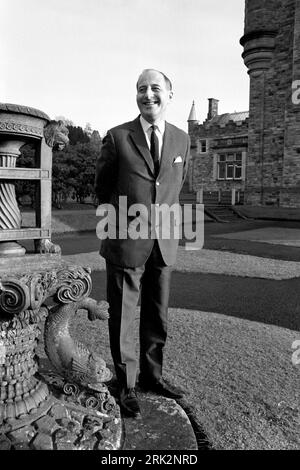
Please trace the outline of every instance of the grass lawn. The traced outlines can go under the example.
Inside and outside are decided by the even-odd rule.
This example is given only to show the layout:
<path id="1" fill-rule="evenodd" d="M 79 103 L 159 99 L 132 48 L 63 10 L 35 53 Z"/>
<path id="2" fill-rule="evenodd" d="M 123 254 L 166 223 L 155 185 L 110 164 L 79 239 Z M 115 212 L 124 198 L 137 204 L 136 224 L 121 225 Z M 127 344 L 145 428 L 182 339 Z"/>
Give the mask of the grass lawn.
<path id="1" fill-rule="evenodd" d="M 230 310 L 227 314 L 203 312 L 179 308 L 170 308 L 169 331 L 164 364 L 164 376 L 188 391 L 181 405 L 191 413 L 194 421 L 206 436 L 212 449 L 248 449 L 271 450 L 300 449 L 300 366 L 293 366 L 291 359 L 293 351 L 291 346 L 294 341 L 300 338 L 300 332 L 265 323 L 261 323 L 230 315 Z M 206 272 L 219 272 L 241 276 L 257 276 L 269 279 L 280 279 L 297 275 L 291 268 L 298 270 L 298 263 L 277 262 L 237 256 L 205 250 L 199 255 L 182 253 L 179 249 L 178 260 L 179 270 L 186 272 L 201 272 L 204 265 Z M 107 323 L 98 321 L 91 323 L 86 320 L 86 315 L 83 311 L 79 316 L 75 331 L 76 337 L 103 356 L 111 370 L 113 370 L 109 344 Z M 72 261 L 81 265 L 87 264 L 96 269 L 104 269 L 104 264 L 100 266 L 100 257 L 93 252 L 88 255 L 74 255 Z M 138 314 L 134 330 L 138 337 Z M 189 289 L 198 288 L 192 282 Z M 190 295 L 188 291 L 181 294 Z"/>
<path id="2" fill-rule="evenodd" d="M 286 329 L 214 313 L 200 312 L 181 309 L 170 309 L 169 330 L 168 341 L 165 353 L 164 376 L 188 391 L 181 405 L 190 409 L 194 421 L 204 432 L 213 449 L 300 449 L 300 366 L 293 366 L 291 359 L 292 353 L 291 344 L 296 339 L 300 339 L 300 333 Z M 107 322 L 88 323 L 85 312 L 79 313 L 79 321 L 75 329 L 75 335 L 92 349 L 97 350 L 107 362 L 109 367 L 113 370 L 109 347 Z M 136 325 L 136 338 L 138 333 L 138 315 Z"/>

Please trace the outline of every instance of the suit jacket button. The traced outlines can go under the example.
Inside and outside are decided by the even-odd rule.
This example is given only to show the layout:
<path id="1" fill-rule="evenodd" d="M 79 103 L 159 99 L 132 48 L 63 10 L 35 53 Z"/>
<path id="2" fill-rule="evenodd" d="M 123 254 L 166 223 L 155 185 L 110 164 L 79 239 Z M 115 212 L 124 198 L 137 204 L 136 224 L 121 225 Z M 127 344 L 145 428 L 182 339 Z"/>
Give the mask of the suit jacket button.
<path id="1" fill-rule="evenodd" d="M 158 181 L 156 181 L 156 185 L 159 186 L 160 184 L 160 182 Z"/>

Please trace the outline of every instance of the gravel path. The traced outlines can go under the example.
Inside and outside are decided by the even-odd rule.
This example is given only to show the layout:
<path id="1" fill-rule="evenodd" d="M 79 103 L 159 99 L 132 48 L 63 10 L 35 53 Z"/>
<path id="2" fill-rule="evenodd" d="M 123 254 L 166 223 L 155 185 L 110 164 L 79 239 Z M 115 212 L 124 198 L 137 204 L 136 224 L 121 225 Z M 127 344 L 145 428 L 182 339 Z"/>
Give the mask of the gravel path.
<path id="1" fill-rule="evenodd" d="M 300 229 L 291 228 L 283 227 L 263 227 L 265 228 L 254 229 L 238 232 L 214 235 L 215 238 L 237 239 L 241 240 L 261 242 L 270 244 L 300 247 Z"/>
<path id="2" fill-rule="evenodd" d="M 299 450 L 300 434 L 299 392 L 300 382 L 299 367 L 292 366 L 292 343 L 299 338 L 299 332 L 215 313 L 189 310 L 177 309 L 169 309 L 169 322 L 167 346 L 165 351 L 164 376 L 175 384 L 186 389 L 185 398 L 179 403 L 189 407 L 194 420 L 204 432 L 213 449 L 232 450 L 252 449 L 261 450 Z M 113 369 L 109 346 L 107 322 L 86 322 L 86 312 L 78 313 L 78 319 L 74 333 L 77 339 L 102 356 L 111 370 Z M 137 341 L 139 328 L 139 308 L 134 326 L 134 336 Z"/>
<path id="3" fill-rule="evenodd" d="M 203 249 L 198 251 L 186 251 L 183 247 L 179 247 L 177 261 L 175 268 L 176 271 L 185 272 L 191 272 L 208 273 L 247 277 L 253 277 L 278 280 L 288 279 L 300 277 L 300 262 L 278 260 L 234 253 L 224 251 L 210 250 Z M 71 262 L 85 266 L 90 266 L 92 270 L 105 270 L 105 260 L 96 252 L 91 252 L 72 255 L 64 256 L 65 259 Z"/>

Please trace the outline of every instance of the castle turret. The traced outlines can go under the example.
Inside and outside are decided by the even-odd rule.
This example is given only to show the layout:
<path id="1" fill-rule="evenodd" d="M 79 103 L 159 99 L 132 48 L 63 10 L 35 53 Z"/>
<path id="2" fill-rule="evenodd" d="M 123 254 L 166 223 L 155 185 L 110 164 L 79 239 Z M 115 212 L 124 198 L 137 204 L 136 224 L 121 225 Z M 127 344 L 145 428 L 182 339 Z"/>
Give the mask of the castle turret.
<path id="1" fill-rule="evenodd" d="M 188 132 L 190 132 L 196 124 L 200 123 L 199 122 L 196 117 L 196 113 L 195 104 L 193 100 L 189 116 L 187 121 L 188 123 Z"/>
<path id="2" fill-rule="evenodd" d="M 250 94 L 247 169 L 247 176 L 245 200 L 246 204 L 300 207 L 299 187 L 300 164 L 299 157 L 300 139 L 299 135 L 300 107 L 291 100 L 292 84 L 299 78 L 300 36 L 300 0 L 245 0 L 245 21 L 244 36 L 239 40 L 244 49 L 242 55 L 250 77 Z"/>
<path id="3" fill-rule="evenodd" d="M 278 11 L 281 3 L 277 0 L 270 0 L 267 2 L 258 2 L 255 0 L 250 1 L 246 0 L 245 9 L 245 26 L 244 35 L 240 40 L 240 44 L 244 47 L 244 51 L 242 57 L 250 75 L 257 76 L 268 69 L 272 59 L 275 46 L 275 39 L 278 31 L 277 28 Z"/>

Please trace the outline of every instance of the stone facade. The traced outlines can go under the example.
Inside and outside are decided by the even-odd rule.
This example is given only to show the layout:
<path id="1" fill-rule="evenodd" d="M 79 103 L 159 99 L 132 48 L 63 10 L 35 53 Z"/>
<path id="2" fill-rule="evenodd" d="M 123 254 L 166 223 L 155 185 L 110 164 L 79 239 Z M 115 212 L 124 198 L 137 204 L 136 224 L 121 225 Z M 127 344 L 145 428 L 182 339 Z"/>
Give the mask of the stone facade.
<path id="1" fill-rule="evenodd" d="M 292 96 L 293 91 L 292 87 L 294 82 L 300 79 L 300 0 L 246 0 L 245 11 L 245 33 L 240 42 L 244 48 L 243 57 L 250 76 L 250 104 L 247 166 L 245 196 L 245 203 L 252 205 L 265 205 L 285 207 L 300 207 L 300 104 L 293 103 Z"/>
<path id="2" fill-rule="evenodd" d="M 228 205 L 243 203 L 245 184 L 245 175 L 248 135 L 248 112 L 232 113 L 218 115 L 218 100 L 211 98 L 209 100 L 207 119 L 200 125 L 196 119 L 194 103 L 189 118 L 189 133 L 191 140 L 191 160 L 188 177 L 189 189 L 198 193 L 199 202 L 214 205 L 220 203 Z"/>
<path id="3" fill-rule="evenodd" d="M 200 125 L 195 117 L 195 111 L 191 112 L 188 122 L 192 145 L 192 157 L 189 173 L 189 190 L 200 191 L 200 198 L 209 195 L 215 200 L 217 196 L 222 199 L 222 193 L 232 192 L 232 202 L 236 201 L 235 194 L 238 190 L 240 196 L 244 193 L 244 203 L 248 205 L 300 208 L 300 0 L 245 0 L 245 33 L 240 42 L 244 49 L 242 56 L 250 76 L 250 90 L 249 117 L 244 113 L 235 113 L 218 116 L 217 107 L 217 100 L 209 99 L 209 107 L 207 119 Z M 243 166 L 241 179 L 230 178 L 220 179 L 218 173 L 218 160 L 220 155 L 237 153 L 242 152 Z M 206 150 L 203 142 L 206 138 Z M 243 198 L 239 197 L 239 202 L 243 202 Z"/>

